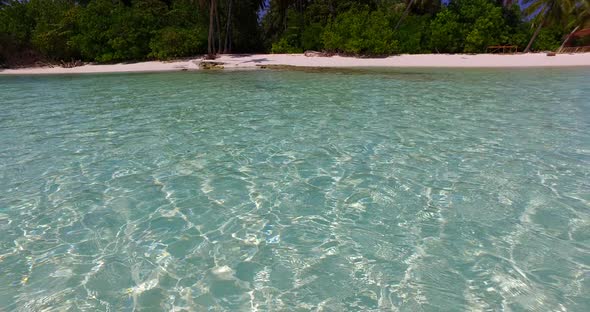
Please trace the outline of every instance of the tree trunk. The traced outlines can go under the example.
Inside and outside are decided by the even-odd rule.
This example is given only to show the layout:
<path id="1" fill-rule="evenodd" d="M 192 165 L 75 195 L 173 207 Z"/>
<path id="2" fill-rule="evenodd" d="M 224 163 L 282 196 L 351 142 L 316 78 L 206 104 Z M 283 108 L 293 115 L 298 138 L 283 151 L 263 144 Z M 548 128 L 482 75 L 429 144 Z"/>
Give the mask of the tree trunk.
<path id="1" fill-rule="evenodd" d="M 210 6 L 210 11 L 209 15 L 210 19 L 209 23 L 208 44 L 208 52 L 209 56 L 211 56 L 215 55 L 214 33 L 214 12 L 215 12 L 214 8 L 214 4 L 216 0 L 212 0 L 209 2 Z"/>
<path id="2" fill-rule="evenodd" d="M 394 30 L 395 31 L 398 29 L 402 22 L 409 13 L 410 10 L 412 6 L 415 1 L 416 0 L 410 0 L 410 1 L 395 27 Z"/>
<path id="3" fill-rule="evenodd" d="M 540 32 L 542 28 L 545 21 L 545 17 L 546 17 L 548 11 L 551 10 L 552 6 L 538 14 L 542 14 L 539 23 L 539 25 L 535 31 L 528 44 L 524 51 L 524 53 L 529 53 L 532 46 L 532 45 Z"/>
<path id="4" fill-rule="evenodd" d="M 217 0 L 215 0 L 215 12 L 217 31 L 217 37 L 218 35 L 217 41 L 218 45 L 217 52 L 220 53 L 221 53 L 222 49 L 221 31 L 220 22 L 220 17 L 217 2 Z"/>
<path id="5" fill-rule="evenodd" d="M 288 13 L 288 9 L 285 9 L 283 19 L 284 27 L 284 31 L 286 31 L 288 27 L 287 23 L 288 21 L 287 17 Z"/>
<path id="6" fill-rule="evenodd" d="M 531 48 L 543 25 L 543 24 L 544 23 L 540 22 L 539 26 L 538 26 L 530 40 L 527 46 L 524 51 L 524 53 L 529 53 Z"/>
<path id="7" fill-rule="evenodd" d="M 560 47 L 557 52 L 559 53 L 565 46 L 569 41 L 574 33 L 580 28 L 580 26 L 576 26 L 573 31 L 569 34 L 563 42 L 561 46 Z"/>
<path id="8" fill-rule="evenodd" d="M 228 9 L 225 38 L 224 51 L 223 53 L 231 53 L 231 28 L 232 12 L 232 8 L 233 0 L 229 0 Z"/>

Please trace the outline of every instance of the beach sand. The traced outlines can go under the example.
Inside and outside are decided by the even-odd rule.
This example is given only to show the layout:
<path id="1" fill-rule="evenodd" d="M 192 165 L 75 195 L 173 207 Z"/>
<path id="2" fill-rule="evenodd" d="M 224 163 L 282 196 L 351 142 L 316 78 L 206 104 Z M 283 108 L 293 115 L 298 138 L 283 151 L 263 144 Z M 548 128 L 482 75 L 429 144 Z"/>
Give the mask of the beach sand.
<path id="1" fill-rule="evenodd" d="M 362 67 L 403 68 L 514 68 L 533 67 L 569 67 L 590 66 L 590 53 L 570 54 L 559 54 L 555 56 L 548 56 L 544 53 L 503 55 L 491 54 L 478 54 L 474 55 L 462 54 L 433 54 L 411 55 L 399 55 L 382 58 L 361 58 L 334 56 L 330 57 L 309 57 L 302 54 L 262 54 L 240 55 L 221 55 L 214 61 L 223 63 L 223 68 L 227 70 L 256 69 L 261 66 L 278 65 L 305 67 L 347 68 Z M 72 68 L 52 67 L 38 67 L 0 70 L 0 75 L 53 74 L 111 73 L 122 72 L 154 72 L 167 71 L 198 70 L 203 58 L 196 58 L 166 62 L 157 62 L 159 61 L 105 65 L 86 65 Z"/>

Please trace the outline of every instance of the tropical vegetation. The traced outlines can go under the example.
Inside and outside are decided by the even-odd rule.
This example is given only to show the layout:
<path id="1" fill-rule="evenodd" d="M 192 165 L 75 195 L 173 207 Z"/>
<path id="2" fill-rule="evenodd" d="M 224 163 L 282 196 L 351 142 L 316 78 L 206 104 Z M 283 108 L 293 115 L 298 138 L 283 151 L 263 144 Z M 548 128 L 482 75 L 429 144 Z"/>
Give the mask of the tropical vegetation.
<path id="1" fill-rule="evenodd" d="M 482 53 L 491 45 L 515 45 L 522 51 L 552 50 L 558 47 L 565 36 L 573 30 L 587 24 L 590 19 L 590 0 L 522 0 L 522 9 L 517 2 L 492 0 L 353 0 L 0 0 L 0 64 L 15 66 L 39 62 L 54 62 L 76 60 L 106 63 L 155 59 L 162 60 L 205 54 L 266 52 L 279 53 L 298 53 L 310 50 L 356 55 L 387 55 L 399 53 Z"/>

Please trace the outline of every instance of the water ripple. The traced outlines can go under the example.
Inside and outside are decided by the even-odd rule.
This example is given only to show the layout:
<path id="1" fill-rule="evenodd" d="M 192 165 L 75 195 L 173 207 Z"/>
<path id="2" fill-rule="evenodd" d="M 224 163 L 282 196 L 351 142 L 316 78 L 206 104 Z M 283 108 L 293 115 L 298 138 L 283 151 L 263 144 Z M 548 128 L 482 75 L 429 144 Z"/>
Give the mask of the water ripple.
<path id="1" fill-rule="evenodd" d="M 590 193 L 590 113 L 587 70 L 452 70 L 404 72 L 357 69 L 320 72 L 179 73 L 0 78 L 3 94 L 0 122 L 0 288 L 0 311 L 132 311 L 136 310 L 211 311 L 587 311 L 590 307 Z"/>

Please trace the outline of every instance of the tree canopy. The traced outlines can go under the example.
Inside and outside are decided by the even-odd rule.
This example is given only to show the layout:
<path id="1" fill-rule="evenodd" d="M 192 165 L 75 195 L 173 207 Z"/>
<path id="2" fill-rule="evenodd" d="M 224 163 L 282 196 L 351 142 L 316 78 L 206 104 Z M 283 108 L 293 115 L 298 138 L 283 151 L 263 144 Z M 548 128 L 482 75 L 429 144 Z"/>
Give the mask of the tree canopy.
<path id="1" fill-rule="evenodd" d="M 524 0 L 524 11 L 513 1 L 487 0 L 453 0 L 446 2 L 431 0 L 147 0 L 0 0 L 0 65 L 25 65 L 37 61 L 50 62 L 78 60 L 106 63 L 125 61 L 161 60 L 205 54 L 262 52 L 293 53 L 314 50 L 355 55 L 386 55 L 400 53 L 482 53 L 491 45 L 516 45 L 521 50 L 552 50 L 557 48 L 564 37 L 575 28 L 590 23 L 590 0 Z"/>

